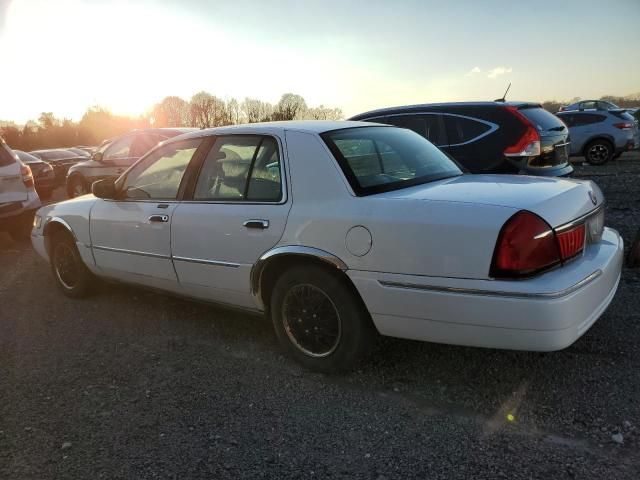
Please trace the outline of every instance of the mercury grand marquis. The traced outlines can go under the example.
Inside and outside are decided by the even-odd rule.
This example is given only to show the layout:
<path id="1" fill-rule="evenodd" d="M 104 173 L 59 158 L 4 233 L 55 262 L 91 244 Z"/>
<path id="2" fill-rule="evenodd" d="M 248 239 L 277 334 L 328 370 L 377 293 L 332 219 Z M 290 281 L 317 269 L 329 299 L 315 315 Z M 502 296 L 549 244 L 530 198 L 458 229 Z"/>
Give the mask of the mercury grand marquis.
<path id="1" fill-rule="evenodd" d="M 145 286 L 185 296 L 265 313 L 270 317 L 281 345 L 298 361 L 310 369 L 329 371 L 350 368 L 370 350 L 377 334 L 458 345 L 536 351 L 555 351 L 571 345 L 603 314 L 617 290 L 623 255 L 623 241 L 615 230 L 604 227 L 603 194 L 591 181 L 520 176 L 464 174 L 452 160 L 421 136 L 407 129 L 361 122 L 307 122 L 297 121 L 216 128 L 180 135 L 155 147 L 118 178 L 95 182 L 91 194 L 40 208 L 34 220 L 32 243 L 39 254 L 49 261 L 57 287 L 70 298 L 88 295 L 98 276 Z"/>

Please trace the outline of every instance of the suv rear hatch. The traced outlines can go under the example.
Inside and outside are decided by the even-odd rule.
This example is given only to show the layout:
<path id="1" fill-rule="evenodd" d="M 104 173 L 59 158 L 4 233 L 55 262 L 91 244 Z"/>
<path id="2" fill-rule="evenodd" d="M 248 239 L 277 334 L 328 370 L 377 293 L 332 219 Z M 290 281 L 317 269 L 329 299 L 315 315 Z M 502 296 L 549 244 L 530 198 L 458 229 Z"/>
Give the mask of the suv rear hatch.
<path id="1" fill-rule="evenodd" d="M 28 193 L 24 183 L 21 171 L 22 164 L 11 150 L 6 145 L 3 141 L 0 141 L 0 215 L 4 210 L 11 209 L 9 205 L 19 202 L 25 202 L 28 198 Z"/>
<path id="2" fill-rule="evenodd" d="M 521 121 L 528 122 L 535 130 L 539 136 L 540 148 L 539 155 L 528 157 L 527 166 L 531 173 L 541 174 L 538 169 L 556 169 L 560 167 L 569 166 L 569 132 L 565 124 L 557 117 L 540 106 L 535 104 L 527 104 L 517 107 L 516 111 L 521 115 Z"/>

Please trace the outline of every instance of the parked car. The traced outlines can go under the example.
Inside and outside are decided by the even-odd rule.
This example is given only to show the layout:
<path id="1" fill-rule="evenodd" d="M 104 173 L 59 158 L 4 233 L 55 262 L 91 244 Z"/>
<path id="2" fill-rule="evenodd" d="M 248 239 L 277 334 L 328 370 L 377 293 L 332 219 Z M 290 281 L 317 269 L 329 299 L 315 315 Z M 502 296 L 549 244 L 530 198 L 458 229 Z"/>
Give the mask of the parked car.
<path id="1" fill-rule="evenodd" d="M 583 100 L 560 108 L 560 111 L 579 110 L 579 111 L 586 110 L 605 110 L 619 109 L 620 107 L 611 102 L 600 100 Z"/>
<path id="2" fill-rule="evenodd" d="M 471 173 L 518 173 L 545 176 L 565 176 L 571 174 L 573 169 L 569 162 L 568 132 L 564 124 L 536 103 L 513 102 L 473 102 L 469 103 L 448 103 L 416 105 L 381 109 L 357 115 L 350 119 L 388 124 L 411 129 L 420 134 L 451 156 Z"/>
<path id="3" fill-rule="evenodd" d="M 55 176 L 53 168 L 51 165 L 26 152 L 18 150 L 14 150 L 14 151 L 22 162 L 30 167 L 34 179 L 36 191 L 41 199 L 49 199 L 55 186 Z"/>
<path id="4" fill-rule="evenodd" d="M 309 368 L 328 371 L 350 367 L 369 350 L 377 332 L 389 336 L 480 347 L 548 351 L 566 348 L 585 332 L 605 310 L 617 289 L 623 256 L 623 241 L 616 231 L 604 227 L 603 194 L 591 181 L 499 175 L 465 175 L 444 153 L 411 130 L 359 122 L 279 122 L 203 130 L 171 139 L 151 151 L 117 180 L 105 179 L 93 184 L 93 194 L 39 209 L 31 239 L 37 252 L 50 262 L 56 285 L 69 297 L 85 296 L 95 283 L 94 275 L 148 286 L 187 296 L 270 314 L 279 342 L 297 360 Z"/>
<path id="5" fill-rule="evenodd" d="M 66 181 L 67 193 L 70 198 L 90 193 L 92 183 L 98 180 L 106 178 L 116 178 L 121 174 L 150 149 L 159 143 L 175 136 L 195 130 L 188 128 L 157 128 L 136 130 L 104 142 L 92 156 L 90 160 L 79 163 L 69 169 Z"/>
<path id="6" fill-rule="evenodd" d="M 638 134 L 638 125 L 633 116 L 620 108 L 619 110 L 588 111 L 570 111 L 560 112 L 556 115 L 569 127 L 571 142 L 570 155 L 575 156 L 584 156 L 588 163 L 595 165 L 601 165 L 612 159 L 619 157 L 623 152 L 640 147 L 640 140 Z"/>
<path id="7" fill-rule="evenodd" d="M 56 184 L 64 183 L 68 171 L 70 167 L 78 163 L 86 160 L 86 156 L 82 156 L 65 149 L 45 149 L 28 152 L 32 155 L 48 163 L 53 167 L 56 181 Z"/>
<path id="8" fill-rule="evenodd" d="M 79 146 L 72 147 L 78 149 L 79 149 L 84 151 L 90 155 L 91 155 L 96 151 L 98 147 L 94 146 L 89 146 L 79 145 Z"/>
<path id="9" fill-rule="evenodd" d="M 73 147 L 65 148 L 65 150 L 67 150 L 80 156 L 86 157 L 90 158 L 92 154 L 87 151 L 87 150 L 79 148 Z"/>
<path id="10" fill-rule="evenodd" d="M 28 239 L 31 231 L 35 210 L 42 204 L 34 187 L 34 182 L 30 167 L 22 163 L 0 136 L 0 231 L 8 232 L 15 240 L 24 240 Z"/>

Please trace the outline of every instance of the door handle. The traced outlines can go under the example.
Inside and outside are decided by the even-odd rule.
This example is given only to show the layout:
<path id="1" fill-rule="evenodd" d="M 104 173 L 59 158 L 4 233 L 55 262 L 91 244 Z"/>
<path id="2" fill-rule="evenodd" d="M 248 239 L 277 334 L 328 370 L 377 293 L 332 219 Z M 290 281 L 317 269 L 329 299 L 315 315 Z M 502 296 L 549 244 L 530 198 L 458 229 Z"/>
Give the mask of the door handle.
<path id="1" fill-rule="evenodd" d="M 149 222 L 168 222 L 169 218 L 169 216 L 167 215 L 152 215 L 148 217 Z"/>
<path id="2" fill-rule="evenodd" d="M 258 219 L 251 219 L 251 220 L 244 221 L 243 226 L 247 228 L 261 229 L 265 229 L 269 227 L 269 222 L 268 220 Z"/>

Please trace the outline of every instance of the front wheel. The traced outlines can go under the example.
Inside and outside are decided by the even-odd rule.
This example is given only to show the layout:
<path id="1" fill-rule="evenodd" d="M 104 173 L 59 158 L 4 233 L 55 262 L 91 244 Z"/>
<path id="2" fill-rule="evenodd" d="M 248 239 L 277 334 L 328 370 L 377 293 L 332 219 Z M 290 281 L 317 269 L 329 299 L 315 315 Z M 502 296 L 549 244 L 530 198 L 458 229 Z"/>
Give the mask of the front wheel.
<path id="1" fill-rule="evenodd" d="M 305 367 L 315 371 L 330 372 L 348 370 L 368 354 L 375 341 L 376 331 L 369 315 L 361 301 L 346 280 L 320 266 L 308 265 L 294 267 L 284 273 L 277 281 L 271 297 L 271 317 L 277 337 L 280 343 L 293 358 Z"/>
<path id="2" fill-rule="evenodd" d="M 593 165 L 603 165 L 612 159 L 614 152 L 611 143 L 605 140 L 596 140 L 587 145 L 585 151 L 585 155 L 587 162 Z"/>
<path id="3" fill-rule="evenodd" d="M 73 298 L 80 298 L 85 297 L 91 292 L 96 280 L 92 273 L 88 270 L 81 258 L 74 241 L 71 236 L 65 232 L 59 232 L 53 235 L 51 243 L 51 252 L 50 256 L 51 268 L 57 285 L 66 296 Z"/>

